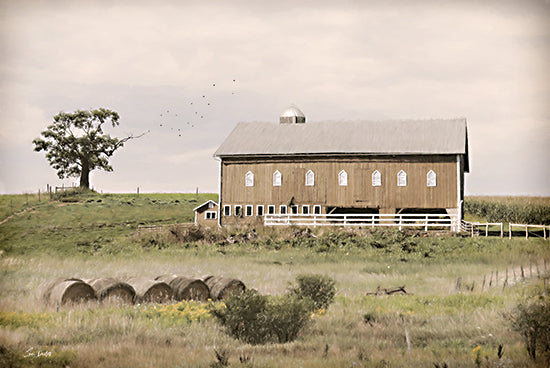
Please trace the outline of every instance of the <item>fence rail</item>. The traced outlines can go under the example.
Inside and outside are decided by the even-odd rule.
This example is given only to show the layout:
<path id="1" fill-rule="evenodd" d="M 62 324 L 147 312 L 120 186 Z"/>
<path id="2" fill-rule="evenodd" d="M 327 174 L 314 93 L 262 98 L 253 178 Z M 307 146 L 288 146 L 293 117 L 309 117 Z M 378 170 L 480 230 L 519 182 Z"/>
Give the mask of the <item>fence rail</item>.
<path id="1" fill-rule="evenodd" d="M 286 226 L 290 225 L 303 226 L 341 226 L 346 227 L 350 226 L 375 227 L 397 227 L 400 231 L 404 228 L 414 228 L 426 230 L 442 230 L 458 231 L 458 221 L 456 216 L 445 214 L 266 214 L 264 217 L 264 226 Z"/>
<path id="2" fill-rule="evenodd" d="M 512 238 L 513 228 L 514 227 L 525 229 L 525 238 L 528 239 L 529 235 L 529 228 L 542 229 L 543 237 L 545 239 L 549 238 L 547 236 L 546 230 L 548 229 L 550 235 L 550 225 L 537 225 L 517 224 L 509 223 L 509 236 L 510 240 Z"/>
<path id="3" fill-rule="evenodd" d="M 504 234 L 504 228 L 503 223 L 487 223 L 473 222 L 469 222 L 462 220 L 460 226 L 461 232 L 469 233 L 472 237 L 475 236 L 479 236 L 480 232 L 484 228 L 485 233 L 485 237 L 488 237 L 489 231 L 489 227 L 491 226 L 495 227 L 499 227 L 500 231 L 500 237 L 503 238 Z"/>

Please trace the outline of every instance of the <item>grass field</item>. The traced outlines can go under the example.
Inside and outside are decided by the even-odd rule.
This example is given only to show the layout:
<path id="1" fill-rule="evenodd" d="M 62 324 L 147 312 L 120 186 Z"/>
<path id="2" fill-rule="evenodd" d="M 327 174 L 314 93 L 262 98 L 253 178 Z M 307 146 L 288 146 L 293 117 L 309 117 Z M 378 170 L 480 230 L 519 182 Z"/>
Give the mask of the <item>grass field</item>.
<path id="1" fill-rule="evenodd" d="M 0 226 L 0 366 L 105 367 L 220 367 L 215 354 L 226 353 L 232 367 L 440 367 L 536 367 L 529 359 L 520 335 L 512 331 L 507 315 L 532 289 L 550 267 L 550 242 L 539 239 L 468 238 L 457 236 L 426 237 L 422 234 L 405 234 L 394 231 L 372 232 L 340 232 L 333 229 L 315 230 L 315 238 L 297 229 L 276 230 L 263 228 L 227 230 L 221 233 L 201 232 L 208 240 L 195 241 L 172 235 L 136 234 L 137 225 L 188 222 L 194 218 L 191 209 L 216 195 L 173 194 L 109 195 L 90 194 L 63 201 L 39 201 L 29 196 L 0 196 L 0 212 L 5 217 L 22 210 Z M 188 303 L 160 306 L 151 305 L 119 306 L 94 304 L 55 310 L 36 301 L 35 292 L 40 283 L 55 277 L 152 276 L 175 273 L 199 277 L 209 274 L 236 277 L 263 294 L 283 294 L 297 275 L 308 273 L 326 274 L 335 280 L 338 291 L 335 301 L 326 311 L 314 314 L 308 328 L 292 343 L 251 346 L 225 335 L 203 305 Z M 366 292 L 404 285 L 409 295 L 365 296 Z M 504 356 L 497 358 L 498 345 L 504 346 Z M 240 241 L 233 244 L 224 240 L 230 236 Z"/>

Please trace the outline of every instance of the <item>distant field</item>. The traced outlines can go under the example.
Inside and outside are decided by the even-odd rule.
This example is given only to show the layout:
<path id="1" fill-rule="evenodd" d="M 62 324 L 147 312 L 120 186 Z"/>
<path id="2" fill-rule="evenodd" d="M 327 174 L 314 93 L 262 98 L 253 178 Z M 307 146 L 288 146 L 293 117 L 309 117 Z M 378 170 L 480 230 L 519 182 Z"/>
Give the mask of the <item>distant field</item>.
<path id="1" fill-rule="evenodd" d="M 189 234 L 177 227 L 165 234 L 135 234 L 138 224 L 163 224 L 193 221 L 192 208 L 216 195 L 170 194 L 92 194 L 64 198 L 60 201 L 29 200 L 32 209 L 18 213 L 0 226 L 0 367 L 8 358 L 21 366 L 122 367 L 216 367 L 216 351 L 227 351 L 231 367 L 419 367 L 473 367 L 479 350 L 483 367 L 536 367 L 529 360 L 520 335 L 512 330 L 506 314 L 532 290 L 532 285 L 550 270 L 550 242 L 539 239 L 468 238 L 459 236 L 425 237 L 421 234 L 392 231 L 340 231 L 336 229 L 315 229 L 312 234 L 293 228 L 279 230 L 262 227 L 216 231 L 202 230 Z M 55 277 L 143 276 L 150 277 L 172 273 L 198 277 L 210 274 L 235 277 L 264 294 L 282 294 L 297 275 L 304 273 L 327 274 L 335 280 L 338 291 L 335 303 L 326 311 L 313 316 L 310 326 L 294 343 L 253 346 L 241 343 L 227 336 L 201 306 L 190 312 L 181 305 L 156 310 L 154 306 L 92 306 L 55 310 L 35 301 L 35 291 L 40 283 Z M 28 199 L 23 196 L 0 196 L 0 210 L 9 216 L 12 205 L 24 210 Z M 365 292 L 404 285 L 409 295 L 385 296 L 365 296 Z M 505 355 L 499 360 L 496 350 L 502 343 Z"/>
<path id="2" fill-rule="evenodd" d="M 464 207 L 465 215 L 466 219 L 473 218 L 477 221 L 481 220 L 489 222 L 496 222 L 545 225 L 550 225 L 550 197 L 515 197 L 511 196 L 507 197 L 503 196 L 476 196 L 474 197 L 466 197 Z"/>

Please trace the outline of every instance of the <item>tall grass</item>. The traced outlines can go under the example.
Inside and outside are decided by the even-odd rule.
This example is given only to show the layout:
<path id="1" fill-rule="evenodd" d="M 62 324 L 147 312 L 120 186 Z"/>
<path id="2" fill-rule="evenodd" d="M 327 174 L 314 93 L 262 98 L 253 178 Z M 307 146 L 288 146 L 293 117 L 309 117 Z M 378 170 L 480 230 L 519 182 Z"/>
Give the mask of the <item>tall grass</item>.
<path id="1" fill-rule="evenodd" d="M 520 265 L 527 271 L 530 264 L 539 265 L 532 277 L 542 276 L 545 261 L 550 265 L 550 248 L 545 240 L 445 237 L 425 237 L 421 234 L 392 231 L 339 231 L 335 229 L 319 229 L 309 232 L 294 228 L 276 230 L 271 228 L 204 230 L 190 238 L 178 233 L 136 235 L 137 224 L 186 222 L 192 219 L 192 208 L 216 196 L 174 195 L 93 195 L 72 202 L 46 202 L 35 205 L 35 209 L 15 216 L 0 226 L 0 321 L 0 366 L 4 357 L 23 366 L 31 364 L 25 352 L 52 352 L 53 362 L 73 367 L 211 367 L 217 361 L 216 352 L 225 352 L 232 367 L 423 367 L 432 366 L 475 367 L 476 354 L 480 353 L 485 366 L 516 367 L 533 366 L 523 345 L 521 336 L 513 331 L 505 313 L 512 310 L 525 293 L 529 278 L 524 282 L 519 273 Z M 37 302 L 35 292 L 40 283 L 55 277 L 77 277 L 81 278 L 138 276 L 151 277 L 173 273 L 198 277 L 211 274 L 238 278 L 262 294 L 277 295 L 284 294 L 299 274 L 325 274 L 336 281 L 336 300 L 326 312 L 312 314 L 312 324 L 291 343 L 254 346 L 243 343 L 226 335 L 202 306 L 106 306 L 91 304 L 58 310 Z M 406 285 L 407 295 L 365 296 L 367 291 Z M 488 286 L 488 276 L 499 270 L 500 285 Z M 465 285 L 476 285 L 473 291 L 455 287 L 458 276 Z M 508 286 L 502 287 L 506 268 L 510 270 Z M 503 359 L 498 357 L 497 350 L 501 343 L 505 347 Z M 480 286 L 486 275 L 487 281 L 484 290 Z"/>

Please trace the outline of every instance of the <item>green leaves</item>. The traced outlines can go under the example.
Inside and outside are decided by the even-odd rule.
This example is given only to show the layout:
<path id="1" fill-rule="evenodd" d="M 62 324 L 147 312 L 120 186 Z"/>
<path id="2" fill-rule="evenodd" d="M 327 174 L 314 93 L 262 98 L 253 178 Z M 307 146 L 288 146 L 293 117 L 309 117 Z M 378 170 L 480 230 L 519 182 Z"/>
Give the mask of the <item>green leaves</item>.
<path id="1" fill-rule="evenodd" d="M 89 187 L 89 173 L 95 169 L 101 169 L 109 172 L 114 170 L 109 164 L 109 158 L 130 139 L 137 138 L 131 135 L 121 139 L 103 133 L 103 125 L 108 122 L 113 127 L 119 126 L 119 113 L 108 109 L 101 108 L 92 110 L 78 110 L 72 113 L 62 112 L 53 117 L 53 123 L 48 126 L 46 130 L 41 133 L 42 137 L 33 139 L 34 151 L 46 151 L 46 158 L 50 164 L 57 172 L 58 177 L 63 178 L 74 176 L 80 176 L 80 187 Z"/>

